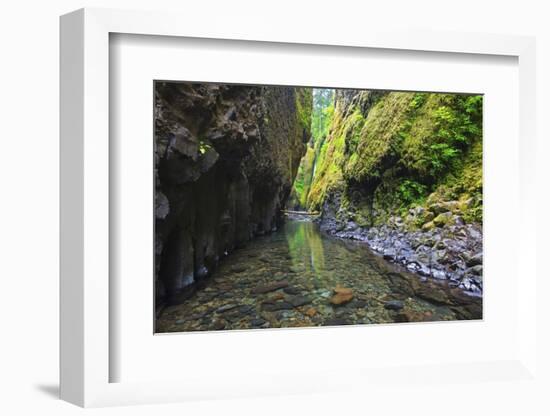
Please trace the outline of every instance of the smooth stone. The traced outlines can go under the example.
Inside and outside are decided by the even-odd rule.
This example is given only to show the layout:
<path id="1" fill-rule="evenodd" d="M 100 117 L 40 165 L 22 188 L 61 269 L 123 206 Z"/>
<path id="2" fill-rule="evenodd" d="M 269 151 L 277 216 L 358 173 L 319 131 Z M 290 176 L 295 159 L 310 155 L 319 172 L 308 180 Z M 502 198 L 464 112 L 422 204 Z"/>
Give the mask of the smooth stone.
<path id="1" fill-rule="evenodd" d="M 482 265 L 483 258 L 483 254 L 481 251 L 473 256 L 467 259 L 466 264 L 468 267 L 472 267 L 478 265 Z"/>
<path id="2" fill-rule="evenodd" d="M 302 292 L 298 289 L 294 287 L 287 287 L 282 290 L 287 294 L 292 295 L 297 295 Z"/>
<path id="3" fill-rule="evenodd" d="M 305 296 L 295 296 L 293 297 L 288 299 L 288 303 L 289 301 L 294 307 L 298 307 L 311 303 L 313 299 L 309 297 Z"/>
<path id="4" fill-rule="evenodd" d="M 353 299 L 353 293 L 352 289 L 340 287 L 339 286 L 334 289 L 335 295 L 330 298 L 330 303 L 333 305 L 341 305 L 345 304 L 349 302 Z"/>
<path id="5" fill-rule="evenodd" d="M 239 313 L 245 314 L 249 312 L 254 309 L 254 306 L 250 305 L 243 305 L 238 308 Z"/>
<path id="6" fill-rule="evenodd" d="M 253 294 L 262 294 L 284 288 L 288 286 L 288 282 L 283 280 L 284 281 L 279 281 L 257 287 L 251 290 L 252 295 Z"/>
<path id="7" fill-rule="evenodd" d="M 284 301 L 279 301 L 275 302 L 266 302 L 262 303 L 262 309 L 269 312 L 277 311 L 282 310 L 290 310 L 294 308 L 294 307 L 291 303 Z"/>
<path id="8" fill-rule="evenodd" d="M 392 300 L 385 302 L 384 307 L 385 309 L 392 310 L 398 310 L 403 309 L 404 305 L 402 301 L 396 300 Z"/>
<path id="9" fill-rule="evenodd" d="M 212 329 L 217 330 L 221 330 L 225 328 L 225 323 L 221 321 L 215 321 L 213 324 Z"/>
<path id="10" fill-rule="evenodd" d="M 471 273 L 477 276 L 478 276 L 482 275 L 483 271 L 483 266 L 480 264 L 478 264 L 468 269 L 467 272 Z"/>
<path id="11" fill-rule="evenodd" d="M 367 302 L 366 302 L 362 300 L 358 300 L 351 302 L 348 306 L 354 307 L 360 309 L 366 308 L 368 306 Z"/>
<path id="12" fill-rule="evenodd" d="M 216 309 L 216 312 L 221 313 L 228 311 L 229 311 L 238 307 L 240 305 L 234 304 L 226 304 L 228 305 L 224 305 Z"/>

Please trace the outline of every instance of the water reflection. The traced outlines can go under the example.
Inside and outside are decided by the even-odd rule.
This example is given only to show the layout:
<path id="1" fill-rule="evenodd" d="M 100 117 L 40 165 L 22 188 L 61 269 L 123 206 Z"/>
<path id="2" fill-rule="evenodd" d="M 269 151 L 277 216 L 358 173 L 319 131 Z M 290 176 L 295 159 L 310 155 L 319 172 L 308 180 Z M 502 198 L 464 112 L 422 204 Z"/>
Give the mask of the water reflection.
<path id="1" fill-rule="evenodd" d="M 443 282 L 428 281 L 422 282 L 418 277 L 396 267 L 371 252 L 364 244 L 327 237 L 320 232 L 316 224 L 308 221 L 288 221 L 280 231 L 253 241 L 245 248 L 237 251 L 227 258 L 213 275 L 205 288 L 180 305 L 166 309 L 157 322 L 158 332 L 177 331 L 310 326 L 467 319 L 481 319 L 481 299 L 468 297 L 456 289 L 451 289 Z M 352 297 L 341 304 L 335 305 L 333 297 L 337 288 L 344 288 Z"/>

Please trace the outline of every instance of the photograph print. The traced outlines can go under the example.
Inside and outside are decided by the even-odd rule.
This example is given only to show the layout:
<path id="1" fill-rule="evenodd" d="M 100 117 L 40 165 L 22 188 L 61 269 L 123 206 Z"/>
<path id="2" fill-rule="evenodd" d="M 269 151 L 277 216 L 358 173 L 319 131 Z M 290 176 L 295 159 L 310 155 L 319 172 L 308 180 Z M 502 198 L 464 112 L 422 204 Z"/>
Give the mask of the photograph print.
<path id="1" fill-rule="evenodd" d="M 483 281 L 483 127 L 483 96 L 473 94 L 418 92 L 164 81 L 154 81 L 154 129 L 155 223 L 154 272 L 156 332 L 251 330 L 482 319 Z"/>

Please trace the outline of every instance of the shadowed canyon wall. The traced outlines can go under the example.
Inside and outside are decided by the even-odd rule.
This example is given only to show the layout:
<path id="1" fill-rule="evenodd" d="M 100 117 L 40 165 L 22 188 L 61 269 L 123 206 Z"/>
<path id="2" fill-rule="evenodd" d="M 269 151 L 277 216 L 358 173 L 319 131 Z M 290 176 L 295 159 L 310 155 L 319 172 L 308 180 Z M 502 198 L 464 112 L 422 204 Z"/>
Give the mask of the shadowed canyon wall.
<path id="1" fill-rule="evenodd" d="M 177 303 L 215 269 L 220 259 L 255 236 L 270 232 L 278 227 L 282 220 L 280 212 L 287 200 L 310 134 L 311 90 L 289 87 L 259 87 L 251 86 L 155 82 L 155 266 L 157 301 Z"/>

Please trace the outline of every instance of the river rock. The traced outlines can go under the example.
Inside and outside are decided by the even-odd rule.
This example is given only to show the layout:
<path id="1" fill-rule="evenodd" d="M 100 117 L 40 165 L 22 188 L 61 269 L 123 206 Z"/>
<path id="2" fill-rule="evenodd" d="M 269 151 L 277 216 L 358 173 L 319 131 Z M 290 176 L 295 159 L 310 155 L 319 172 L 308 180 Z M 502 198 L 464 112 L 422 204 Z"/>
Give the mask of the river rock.
<path id="1" fill-rule="evenodd" d="M 283 310 L 290 310 L 294 308 L 294 306 L 290 303 L 286 301 L 278 301 L 274 302 L 266 302 L 262 303 L 262 309 L 268 312 L 271 312 Z"/>
<path id="2" fill-rule="evenodd" d="M 398 310 L 403 309 L 404 305 L 404 304 L 402 301 L 398 300 L 391 300 L 384 303 L 384 308 L 390 310 Z"/>
<path id="3" fill-rule="evenodd" d="M 291 295 L 297 295 L 301 292 L 300 289 L 296 288 L 297 287 L 288 286 L 290 287 L 285 287 L 283 290 L 286 294 Z"/>
<path id="4" fill-rule="evenodd" d="M 295 307 L 299 307 L 310 303 L 314 300 L 313 299 L 307 296 L 295 296 L 288 299 L 288 301 Z"/>
<path id="5" fill-rule="evenodd" d="M 247 267 L 244 265 L 238 265 L 236 266 L 232 266 L 230 270 L 235 273 L 241 273 L 245 271 L 246 271 Z"/>
<path id="6" fill-rule="evenodd" d="M 337 287 L 334 289 L 335 295 L 330 298 L 330 303 L 334 305 L 341 305 L 347 303 L 353 299 L 353 291 L 349 288 Z"/>
<path id="7" fill-rule="evenodd" d="M 478 265 L 482 265 L 483 258 L 483 254 L 482 252 L 478 252 L 473 256 L 469 258 L 466 260 L 466 264 L 468 267 L 472 267 Z"/>
<path id="8" fill-rule="evenodd" d="M 481 276 L 483 273 L 483 267 L 481 264 L 477 264 L 479 265 L 476 265 L 467 269 L 467 273 L 470 273 L 477 276 Z"/>
<path id="9" fill-rule="evenodd" d="M 260 318 L 256 318 L 251 320 L 250 323 L 252 327 L 259 327 L 265 324 L 266 322 L 265 320 Z"/>
<path id="10" fill-rule="evenodd" d="M 415 292 L 415 296 L 428 301 L 428 302 L 441 305 L 449 304 L 449 299 L 445 291 L 436 287 L 428 286 L 420 286 Z"/>
<path id="11" fill-rule="evenodd" d="M 238 305 L 236 304 L 226 304 L 216 309 L 216 312 L 221 313 L 223 313 L 229 311 L 238 307 Z"/>
<path id="12" fill-rule="evenodd" d="M 280 281 L 279 281 L 264 285 L 259 286 L 251 290 L 252 295 L 253 294 L 262 294 L 270 292 L 287 287 L 288 285 L 288 281 L 284 280 Z"/>

